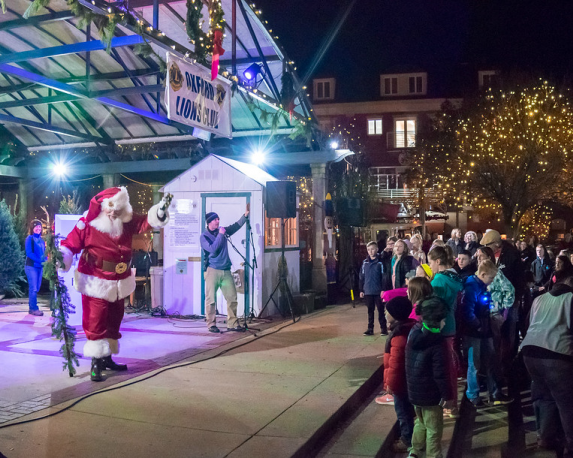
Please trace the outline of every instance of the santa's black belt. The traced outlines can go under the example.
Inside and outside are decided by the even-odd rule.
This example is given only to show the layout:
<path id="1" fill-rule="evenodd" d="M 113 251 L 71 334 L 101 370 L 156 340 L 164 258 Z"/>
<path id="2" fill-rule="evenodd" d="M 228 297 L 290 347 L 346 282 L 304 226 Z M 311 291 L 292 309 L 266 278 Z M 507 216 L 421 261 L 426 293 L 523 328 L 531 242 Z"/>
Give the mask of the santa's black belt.
<path id="1" fill-rule="evenodd" d="M 84 257 L 87 263 L 95 266 L 106 272 L 113 272 L 119 274 L 123 274 L 128 268 L 129 264 L 131 260 L 127 263 L 123 262 L 118 263 L 110 261 L 99 259 L 87 252 L 84 253 Z"/>

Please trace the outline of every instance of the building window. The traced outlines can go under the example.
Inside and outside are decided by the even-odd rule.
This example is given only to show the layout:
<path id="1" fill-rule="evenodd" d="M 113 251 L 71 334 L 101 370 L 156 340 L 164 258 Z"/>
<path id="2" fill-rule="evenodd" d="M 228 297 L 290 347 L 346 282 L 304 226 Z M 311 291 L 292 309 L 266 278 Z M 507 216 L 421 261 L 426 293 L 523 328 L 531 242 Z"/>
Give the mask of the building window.
<path id="1" fill-rule="evenodd" d="M 388 78 L 384 78 L 384 94 L 386 95 L 397 94 L 398 92 L 398 78 L 396 77 L 386 77 Z"/>
<path id="2" fill-rule="evenodd" d="M 480 88 L 490 88 L 498 86 L 499 82 L 499 76 L 496 71 L 490 70 L 485 71 L 478 71 L 479 84 Z"/>
<path id="3" fill-rule="evenodd" d="M 422 76 L 412 76 L 410 77 L 409 78 L 409 92 L 412 93 L 423 93 L 423 80 Z"/>
<path id="4" fill-rule="evenodd" d="M 395 122 L 395 148 L 408 148 L 415 147 L 416 129 L 416 119 L 396 119 Z"/>
<path id="5" fill-rule="evenodd" d="M 333 77 L 329 79 L 314 80 L 314 100 L 334 100 L 335 81 Z"/>
<path id="6" fill-rule="evenodd" d="M 382 119 L 369 119 L 368 122 L 368 135 L 381 135 L 382 133 Z"/>
<path id="7" fill-rule="evenodd" d="M 265 248 L 281 248 L 282 243 L 281 238 L 281 218 L 269 218 L 265 217 Z M 298 218 L 289 218 L 285 220 L 285 247 L 298 247 Z"/>

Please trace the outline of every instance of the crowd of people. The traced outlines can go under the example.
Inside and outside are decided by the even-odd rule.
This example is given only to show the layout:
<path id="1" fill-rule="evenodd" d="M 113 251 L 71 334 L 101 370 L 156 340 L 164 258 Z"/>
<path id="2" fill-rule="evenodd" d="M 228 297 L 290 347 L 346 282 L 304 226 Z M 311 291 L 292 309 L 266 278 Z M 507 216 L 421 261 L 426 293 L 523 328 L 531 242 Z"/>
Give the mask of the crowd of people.
<path id="1" fill-rule="evenodd" d="M 570 234 L 552 251 L 533 238 L 511 242 L 503 239 L 498 231 L 488 230 L 484 235 L 470 231 L 463 235 L 457 227 L 446 242 L 436 238 L 429 246 L 418 233 L 408 239 L 388 238 L 382 251 L 376 242 L 367 243 L 368 256 L 361 265 L 359 276 L 360 295 L 365 298 L 368 312 L 368 326 L 363 335 L 373 336 L 376 309 L 382 337 L 387 335 L 384 354 L 384 393 L 375 399 L 378 404 L 394 405 L 400 428 L 400 438 L 392 445 L 396 452 L 409 452 L 412 458 L 419 457 L 424 449 L 427 457 L 442 457 L 441 442 L 444 417 L 458 418 L 458 380 L 466 379 L 465 397 L 478 409 L 486 404 L 479 393 L 487 391 L 489 405 L 500 406 L 514 401 L 502 392 L 519 350 L 532 380 L 532 399 L 535 409 L 539 447 L 563 450 L 563 457 L 573 457 L 573 397 L 568 395 L 568 381 L 573 375 L 573 245 Z"/>

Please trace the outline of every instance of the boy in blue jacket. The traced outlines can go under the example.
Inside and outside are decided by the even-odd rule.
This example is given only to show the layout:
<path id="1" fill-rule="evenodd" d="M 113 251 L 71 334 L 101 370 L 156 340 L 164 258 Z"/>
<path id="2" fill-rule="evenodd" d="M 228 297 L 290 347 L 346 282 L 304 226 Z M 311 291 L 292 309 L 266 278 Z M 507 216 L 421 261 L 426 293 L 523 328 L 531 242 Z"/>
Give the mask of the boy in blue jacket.
<path id="1" fill-rule="evenodd" d="M 378 317 L 381 330 L 381 335 L 388 335 L 387 324 L 384 314 L 384 307 L 381 298 L 384 268 L 382 261 L 377 254 L 378 246 L 376 242 L 372 241 L 367 244 L 368 257 L 364 260 L 360 270 L 359 281 L 360 297 L 365 298 L 368 311 L 368 327 L 364 334 L 368 336 L 373 335 L 374 325 L 374 309 L 378 308 Z"/>
<path id="2" fill-rule="evenodd" d="M 462 331 L 465 353 L 468 358 L 467 387 L 466 394 L 467 398 L 476 407 L 483 407 L 483 402 L 479 396 L 479 385 L 477 375 L 479 371 L 485 372 L 491 404 L 495 405 L 509 404 L 513 400 L 504 395 L 501 391 L 501 377 L 496 373 L 493 361 L 495 354 L 490 318 L 490 310 L 492 302 L 491 296 L 486 287 L 493 282 L 498 270 L 491 260 L 485 260 L 480 263 L 476 274 L 468 278 L 465 283 L 461 301 Z"/>

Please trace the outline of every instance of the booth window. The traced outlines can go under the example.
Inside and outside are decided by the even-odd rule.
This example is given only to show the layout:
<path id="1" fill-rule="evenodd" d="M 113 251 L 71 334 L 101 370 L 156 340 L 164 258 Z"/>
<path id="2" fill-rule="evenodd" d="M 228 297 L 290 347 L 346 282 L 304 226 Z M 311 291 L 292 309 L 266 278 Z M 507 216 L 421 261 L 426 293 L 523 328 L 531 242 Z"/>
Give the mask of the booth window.
<path id="1" fill-rule="evenodd" d="M 265 248 L 280 248 L 282 243 L 281 238 L 281 222 L 280 218 L 269 218 L 265 217 Z M 298 231 L 297 218 L 289 218 L 285 220 L 285 247 L 298 247 Z"/>

